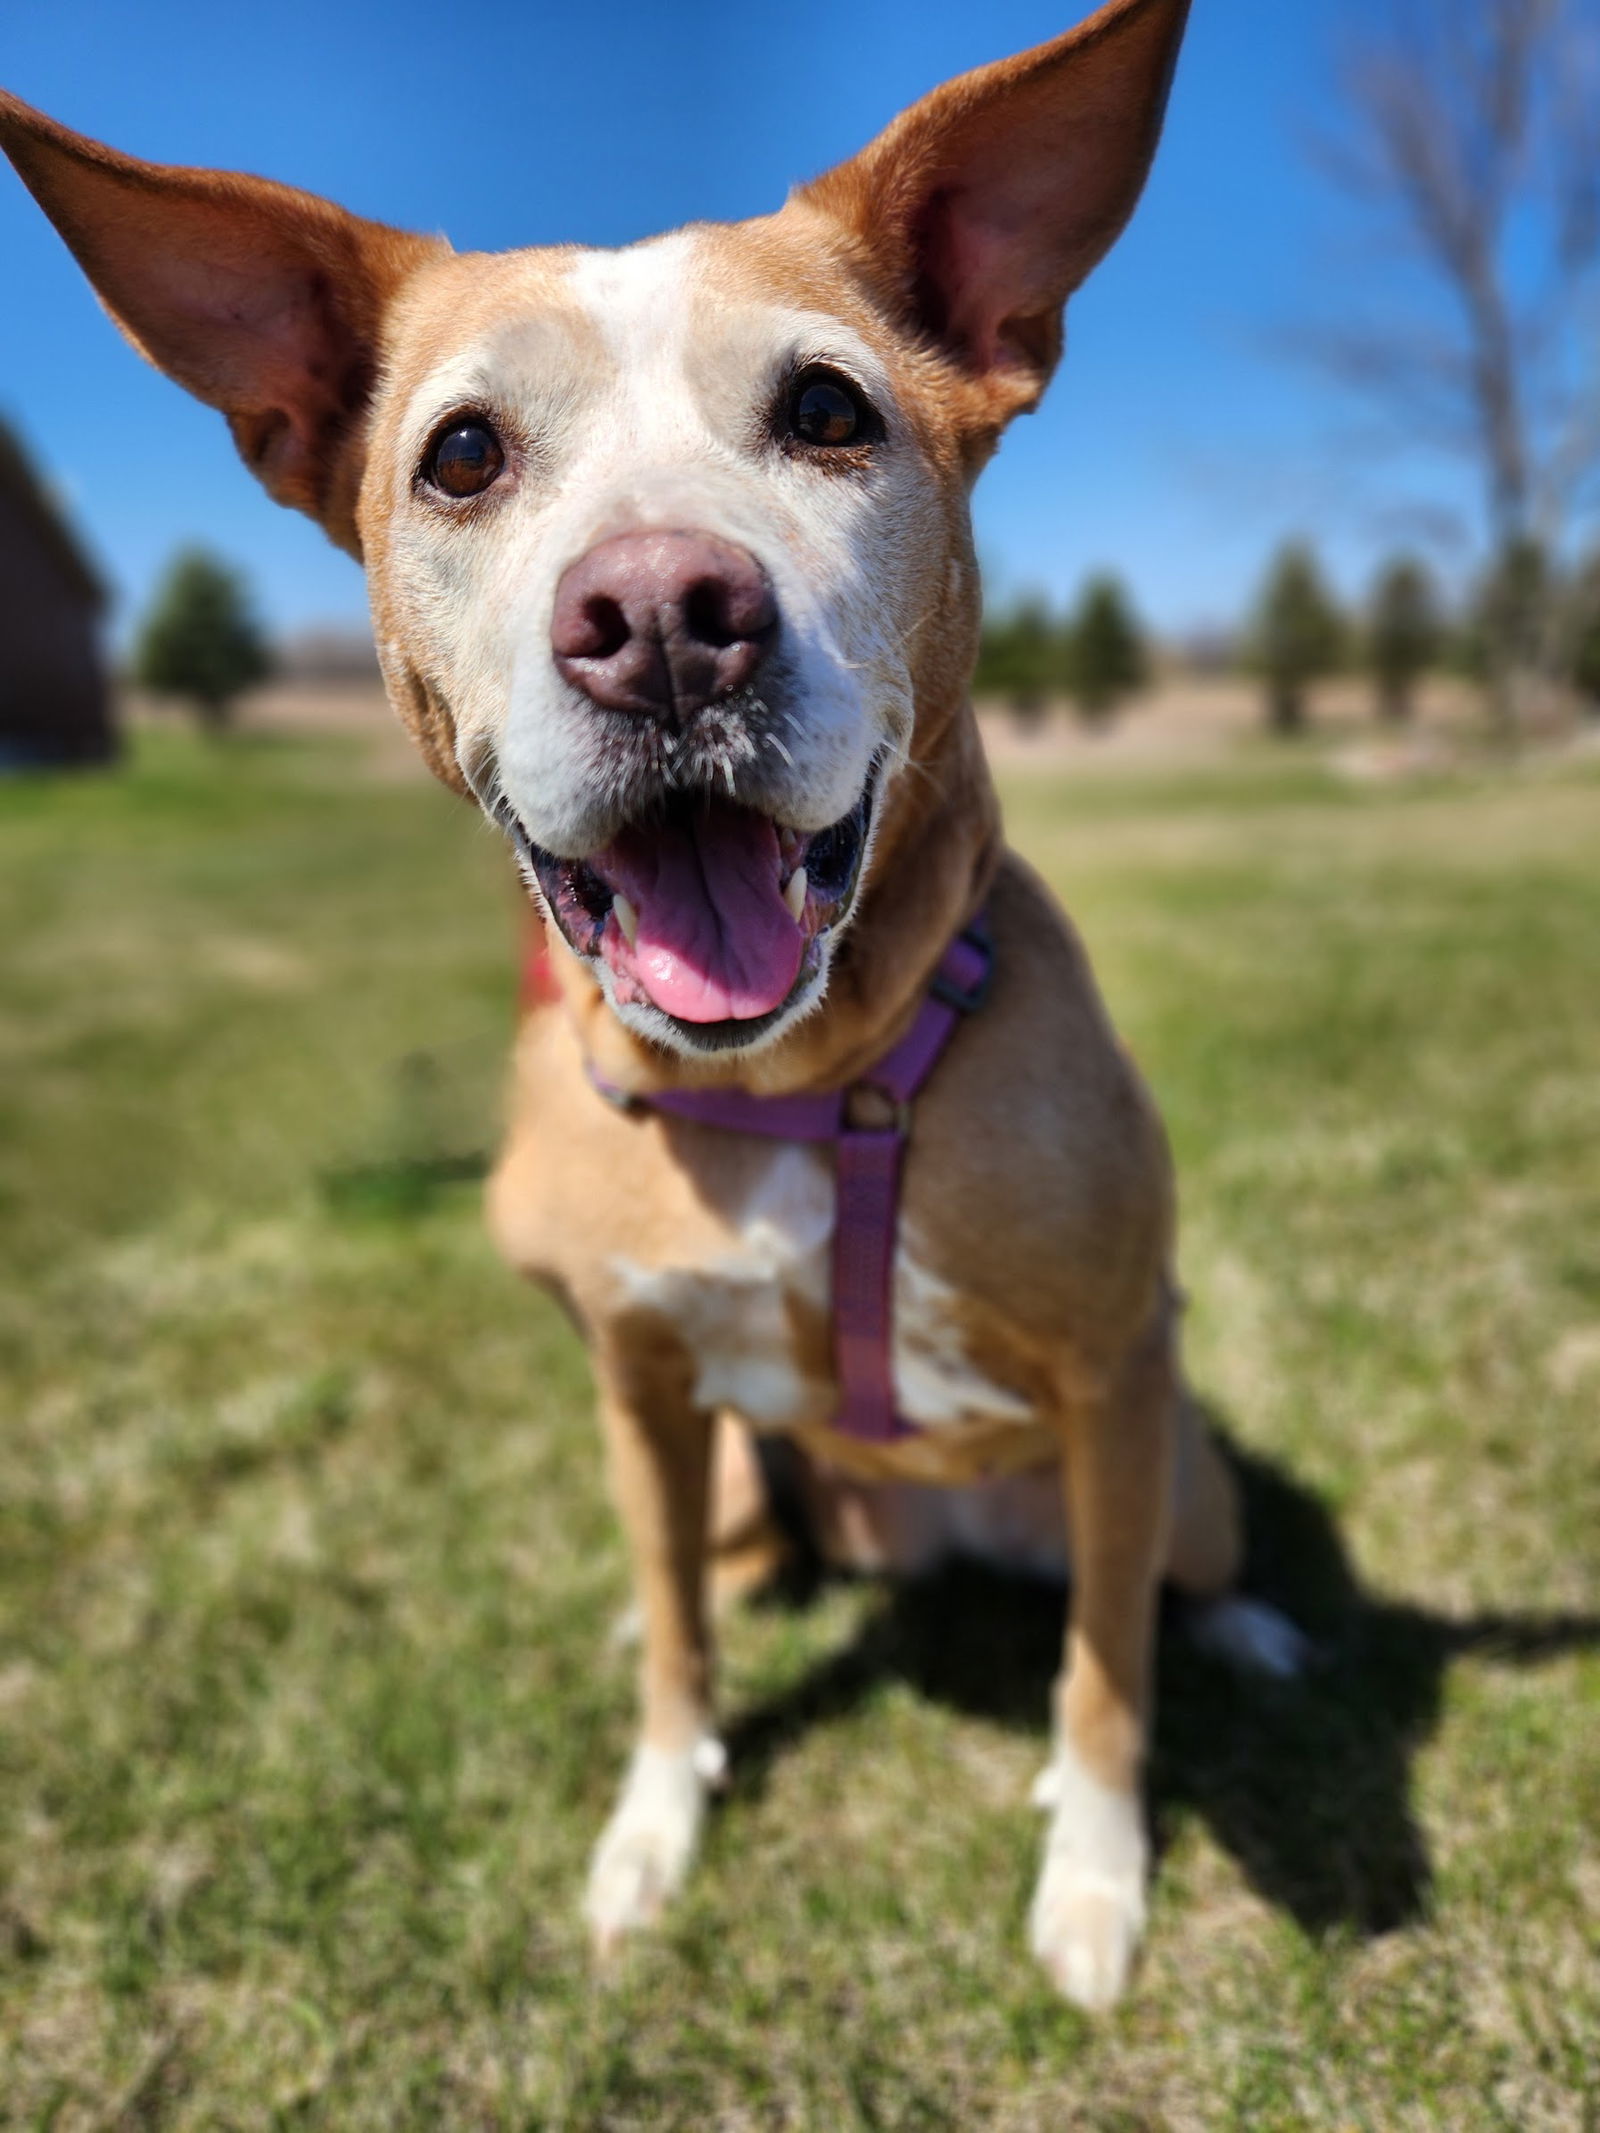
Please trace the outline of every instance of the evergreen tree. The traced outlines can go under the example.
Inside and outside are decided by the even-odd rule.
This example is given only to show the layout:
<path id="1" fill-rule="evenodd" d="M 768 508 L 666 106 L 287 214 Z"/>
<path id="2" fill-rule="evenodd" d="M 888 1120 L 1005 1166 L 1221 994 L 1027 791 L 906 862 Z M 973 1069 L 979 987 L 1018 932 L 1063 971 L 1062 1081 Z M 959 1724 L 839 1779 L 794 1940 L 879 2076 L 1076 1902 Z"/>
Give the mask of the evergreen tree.
<path id="1" fill-rule="evenodd" d="M 1070 625 L 1070 688 L 1086 720 L 1095 723 L 1109 716 L 1121 700 L 1143 687 L 1148 677 L 1148 659 L 1142 632 L 1119 582 L 1108 574 L 1092 578 L 1085 587 L 1077 612 Z"/>
<path id="2" fill-rule="evenodd" d="M 1012 607 L 985 619 L 974 683 L 975 694 L 1005 697 L 1020 723 L 1035 724 L 1042 718 L 1050 696 L 1065 684 L 1062 631 L 1043 597 L 1035 594 L 1022 597 Z"/>
<path id="3" fill-rule="evenodd" d="M 1288 736 L 1305 730 L 1305 695 L 1308 684 L 1337 668 L 1343 647 L 1343 623 L 1311 549 L 1300 541 L 1283 545 L 1270 567 L 1257 604 L 1252 634 L 1254 661 L 1267 686 L 1269 720 L 1272 731 Z"/>
<path id="4" fill-rule="evenodd" d="M 1587 715 L 1600 717 L 1600 552 L 1593 552 L 1575 573 L 1567 600 L 1565 663 L 1570 680 Z"/>
<path id="5" fill-rule="evenodd" d="M 238 694 L 266 677 L 272 668 L 268 649 L 254 619 L 239 575 L 217 558 L 196 547 L 176 554 L 157 590 L 134 649 L 133 679 L 151 692 L 189 700 L 206 730 L 216 732 L 226 726 Z"/>
<path id="6" fill-rule="evenodd" d="M 1536 675 L 1550 666 L 1545 634 L 1551 620 L 1553 572 L 1543 545 L 1530 536 L 1511 543 L 1490 566 L 1478 590 L 1469 626 L 1473 653 L 1480 672 L 1492 680 L 1498 658 L 1514 676 Z"/>
<path id="7" fill-rule="evenodd" d="M 1374 678 L 1379 715 L 1392 723 L 1404 723 L 1412 715 L 1416 682 L 1439 660 L 1445 642 L 1435 585 L 1425 565 L 1415 558 L 1399 556 L 1384 565 L 1376 578 L 1370 603 L 1365 647 L 1368 666 Z"/>

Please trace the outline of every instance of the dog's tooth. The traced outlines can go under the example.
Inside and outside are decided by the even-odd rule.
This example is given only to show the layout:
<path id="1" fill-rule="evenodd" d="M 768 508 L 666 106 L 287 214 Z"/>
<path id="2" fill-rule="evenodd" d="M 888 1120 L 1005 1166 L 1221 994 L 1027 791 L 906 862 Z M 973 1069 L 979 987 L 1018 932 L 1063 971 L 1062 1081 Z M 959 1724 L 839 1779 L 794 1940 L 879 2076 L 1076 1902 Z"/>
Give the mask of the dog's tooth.
<path id="1" fill-rule="evenodd" d="M 783 899 L 792 917 L 799 923 L 803 914 L 808 887 L 807 870 L 802 865 L 794 870 L 783 890 Z"/>
<path id="2" fill-rule="evenodd" d="M 636 945 L 638 925 L 637 913 L 629 900 L 620 892 L 616 892 L 613 899 L 612 910 L 620 930 L 630 948 Z"/>

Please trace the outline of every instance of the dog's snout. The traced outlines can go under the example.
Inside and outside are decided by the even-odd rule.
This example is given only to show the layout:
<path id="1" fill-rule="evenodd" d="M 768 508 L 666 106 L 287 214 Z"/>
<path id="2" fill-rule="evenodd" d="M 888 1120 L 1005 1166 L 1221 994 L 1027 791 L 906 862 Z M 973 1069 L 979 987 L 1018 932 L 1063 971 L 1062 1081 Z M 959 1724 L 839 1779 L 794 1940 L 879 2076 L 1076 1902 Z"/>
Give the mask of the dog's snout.
<path id="1" fill-rule="evenodd" d="M 602 541 L 567 568 L 558 585 L 550 630 L 555 664 L 565 679 L 602 707 L 664 720 L 683 720 L 749 682 L 777 636 L 778 612 L 772 586 L 756 557 L 738 545 L 706 533 L 662 530 L 622 534 Z"/>

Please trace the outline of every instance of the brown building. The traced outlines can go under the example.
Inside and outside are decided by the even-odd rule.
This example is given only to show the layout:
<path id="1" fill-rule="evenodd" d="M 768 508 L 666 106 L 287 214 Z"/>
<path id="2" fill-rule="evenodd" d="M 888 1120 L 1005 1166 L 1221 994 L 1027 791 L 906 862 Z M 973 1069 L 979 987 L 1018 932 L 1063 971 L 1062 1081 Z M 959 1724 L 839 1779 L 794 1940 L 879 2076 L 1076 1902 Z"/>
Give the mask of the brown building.
<path id="1" fill-rule="evenodd" d="M 10 431 L 0 423 L 0 770 L 106 760 L 116 752 L 117 738 L 100 631 L 108 595 Z"/>

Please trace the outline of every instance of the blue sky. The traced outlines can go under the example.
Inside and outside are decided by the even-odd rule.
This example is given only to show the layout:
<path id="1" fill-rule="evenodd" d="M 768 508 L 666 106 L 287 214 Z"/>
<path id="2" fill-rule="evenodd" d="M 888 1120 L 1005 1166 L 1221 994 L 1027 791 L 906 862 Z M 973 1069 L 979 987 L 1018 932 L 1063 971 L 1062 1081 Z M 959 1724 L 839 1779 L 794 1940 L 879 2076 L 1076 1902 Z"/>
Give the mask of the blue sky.
<path id="1" fill-rule="evenodd" d="M 294 0 L 262 14 L 185 0 L 54 0 L 0 17 L 0 82 L 78 128 L 156 160 L 248 168 L 322 192 L 371 217 L 442 232 L 463 249 L 561 240 L 617 244 L 691 218 L 734 218 L 776 206 L 789 184 L 852 152 L 904 104 L 945 76 L 1054 34 L 1087 8 L 1070 0 L 813 0 L 809 7 L 591 0 L 585 5 Z M 1300 144 L 1325 109 L 1336 0 L 1197 0 L 1159 160 L 1135 223 L 1071 309 L 1067 360 L 1042 413 L 1017 424 L 978 492 L 978 539 L 993 579 L 1066 595 L 1091 567 L 1117 568 L 1158 626 L 1183 629 L 1236 615 L 1274 542 L 1289 531 L 1315 531 L 1340 580 L 1356 590 L 1387 533 L 1374 504 L 1389 472 L 1330 449 L 1342 419 L 1322 384 L 1272 352 L 1272 333 L 1361 269 Z M 237 463 L 221 421 L 141 365 L 103 319 L 64 249 L 9 171 L 0 176 L 0 408 L 27 436 L 117 587 L 124 624 L 175 544 L 202 537 L 247 567 L 264 614 L 278 628 L 363 614 L 360 574 L 306 522 L 269 504 Z"/>

